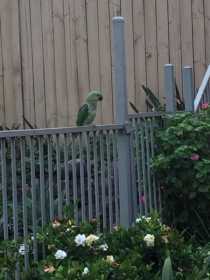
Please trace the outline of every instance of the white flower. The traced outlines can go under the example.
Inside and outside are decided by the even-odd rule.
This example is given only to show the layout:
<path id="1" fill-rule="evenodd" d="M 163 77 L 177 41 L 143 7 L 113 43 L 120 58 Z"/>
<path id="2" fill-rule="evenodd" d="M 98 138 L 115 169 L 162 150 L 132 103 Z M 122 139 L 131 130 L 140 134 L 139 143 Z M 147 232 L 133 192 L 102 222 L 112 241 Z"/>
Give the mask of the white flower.
<path id="1" fill-rule="evenodd" d="M 89 273 L 89 269 L 86 267 L 85 267 L 82 273 L 83 276 L 88 274 Z"/>
<path id="2" fill-rule="evenodd" d="M 143 220 L 141 218 L 137 218 L 136 221 L 136 223 L 139 223 Z"/>
<path id="3" fill-rule="evenodd" d="M 52 227 L 55 228 L 57 228 L 61 226 L 61 224 L 58 220 L 54 220 L 52 223 Z"/>
<path id="4" fill-rule="evenodd" d="M 166 243 L 164 244 L 168 244 L 169 243 L 168 238 L 167 236 L 162 236 L 162 240 Z"/>
<path id="5" fill-rule="evenodd" d="M 19 254 L 21 255 L 25 255 L 25 250 L 26 252 L 25 248 L 26 249 L 24 244 L 21 244 L 19 248 Z"/>
<path id="6" fill-rule="evenodd" d="M 110 264 L 111 264 L 115 261 L 113 256 L 111 255 L 110 255 L 106 257 L 106 261 Z"/>
<path id="7" fill-rule="evenodd" d="M 101 245 L 100 244 L 99 248 L 104 251 L 107 251 L 108 249 L 108 245 L 106 243 Z"/>
<path id="8" fill-rule="evenodd" d="M 86 236 L 83 234 L 78 234 L 75 238 L 75 242 L 77 246 L 85 246 Z"/>
<path id="9" fill-rule="evenodd" d="M 57 250 L 57 251 L 54 256 L 55 256 L 56 259 L 61 260 L 67 257 L 67 253 L 65 251 L 61 250 Z"/>
<path id="10" fill-rule="evenodd" d="M 146 242 L 147 247 L 154 247 L 155 237 L 154 235 L 148 234 L 144 237 L 145 244 Z"/>
<path id="11" fill-rule="evenodd" d="M 142 216 L 136 219 L 136 223 L 139 223 L 144 220 L 147 222 L 150 222 L 151 221 L 151 217 Z"/>
<path id="12" fill-rule="evenodd" d="M 99 239 L 99 237 L 95 235 L 91 234 L 89 236 L 88 235 L 86 239 L 86 243 L 89 247 L 90 246 Z"/>

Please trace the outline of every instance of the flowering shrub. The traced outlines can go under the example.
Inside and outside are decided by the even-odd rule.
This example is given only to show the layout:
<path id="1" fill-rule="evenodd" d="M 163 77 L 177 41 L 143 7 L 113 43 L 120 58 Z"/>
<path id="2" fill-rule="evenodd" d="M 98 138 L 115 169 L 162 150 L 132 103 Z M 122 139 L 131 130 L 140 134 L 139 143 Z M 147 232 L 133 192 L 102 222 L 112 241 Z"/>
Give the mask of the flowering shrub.
<path id="1" fill-rule="evenodd" d="M 166 279 L 167 271 L 162 274 L 162 267 L 167 265 L 169 253 L 172 261 L 173 273 L 176 279 L 180 279 L 203 280 L 210 273 L 209 264 L 209 256 L 210 248 L 197 248 L 188 242 L 176 231 L 160 222 L 159 218 L 155 214 L 151 217 L 142 217 L 137 219 L 135 224 L 128 230 L 117 227 L 112 233 L 104 234 L 98 234 L 96 230 L 96 225 L 95 221 L 89 224 L 84 224 L 80 226 L 76 226 L 72 220 L 55 221 L 45 228 L 44 233 L 37 234 L 37 238 L 38 244 L 43 245 L 43 241 L 46 246 L 46 258 L 37 263 L 31 264 L 31 271 L 25 274 L 22 266 L 24 257 L 23 255 L 24 249 L 22 243 L 17 247 L 16 254 L 18 254 L 19 267 L 21 272 L 21 279 L 40 280 L 51 279 L 56 280 L 67 279 L 106 280 L 110 279 L 121 280 L 131 280 L 135 279 L 144 280 L 155 280 Z M 14 263 L 9 264 L 6 271 L 4 262 L 4 271 L 11 272 L 15 267 Z M 2 271 L 3 263 L 0 261 L 0 271 Z"/>
<path id="2" fill-rule="evenodd" d="M 208 209 L 210 204 L 210 109 L 208 104 L 203 104 L 200 112 L 195 114 L 187 113 L 179 113 L 174 116 L 166 116 L 166 128 L 162 129 L 157 135 L 156 142 L 159 145 L 157 154 L 153 162 L 157 177 L 157 179 L 160 184 L 163 200 L 163 214 L 164 222 L 175 227 L 180 230 L 185 230 L 188 236 L 194 235 L 197 241 L 201 242 L 209 241 L 210 233 L 210 217 Z"/>

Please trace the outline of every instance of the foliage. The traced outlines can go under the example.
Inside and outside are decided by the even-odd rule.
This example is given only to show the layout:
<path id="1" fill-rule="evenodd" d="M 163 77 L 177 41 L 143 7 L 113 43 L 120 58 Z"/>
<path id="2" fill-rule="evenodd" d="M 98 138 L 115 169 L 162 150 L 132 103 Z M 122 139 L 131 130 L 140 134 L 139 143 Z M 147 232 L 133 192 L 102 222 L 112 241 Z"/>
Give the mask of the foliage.
<path id="1" fill-rule="evenodd" d="M 172 280 L 174 279 L 173 274 L 172 265 L 170 256 L 168 256 L 165 261 L 163 266 L 162 275 L 162 280 Z"/>
<path id="2" fill-rule="evenodd" d="M 21 275 L 21 279 L 27 280 L 28 279 L 55 279 L 69 279 L 106 280 L 110 279 L 123 280 L 131 280 L 135 279 L 140 280 L 159 280 L 168 278 L 162 278 L 162 274 L 166 276 L 165 268 L 162 269 L 164 263 L 164 267 L 170 265 L 169 275 L 171 275 L 171 265 L 169 261 L 169 254 L 172 261 L 173 271 L 176 279 L 204 280 L 209 271 L 209 248 L 196 248 L 190 242 L 186 242 L 181 234 L 169 227 L 161 223 L 157 215 L 155 214 L 151 217 L 142 217 L 137 219 L 135 224 L 130 229 L 126 230 L 120 227 L 115 227 L 112 233 L 100 234 L 97 233 L 97 224 L 95 220 L 78 226 L 70 219 L 66 219 L 62 221 L 56 220 L 45 228 L 44 232 L 40 232 L 36 237 L 39 245 L 46 244 L 46 258 L 37 263 L 31 264 L 31 271 L 24 273 L 22 265 L 24 257 L 21 250 L 18 258 Z M 14 271 L 14 262 L 7 262 L 7 271 Z M 5 271 L 5 261 L 0 261 L 0 271 Z M 31 247 L 31 237 L 27 246 Z M 13 255 L 17 256 L 17 252 Z"/>
<path id="3" fill-rule="evenodd" d="M 156 142 L 158 146 L 157 154 L 153 161 L 153 166 L 156 172 L 157 179 L 160 184 L 163 200 L 163 217 L 165 222 L 181 230 L 186 230 L 185 234 L 190 236 L 194 235 L 197 241 L 202 242 L 208 241 L 210 236 L 210 216 L 208 212 L 210 201 L 210 109 L 204 104 L 201 108 L 205 108 L 196 114 L 186 113 L 179 113 L 173 116 L 166 116 L 166 127 L 157 133 Z"/>

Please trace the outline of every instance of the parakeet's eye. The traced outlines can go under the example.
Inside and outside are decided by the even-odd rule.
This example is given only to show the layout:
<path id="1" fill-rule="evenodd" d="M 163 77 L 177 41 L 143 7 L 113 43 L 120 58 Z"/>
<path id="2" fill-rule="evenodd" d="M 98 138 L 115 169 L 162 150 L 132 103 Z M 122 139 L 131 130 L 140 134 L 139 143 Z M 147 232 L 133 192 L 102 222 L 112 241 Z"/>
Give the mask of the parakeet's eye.
<path id="1" fill-rule="evenodd" d="M 99 101 L 102 101 L 103 100 L 103 96 L 101 94 L 99 97 Z"/>

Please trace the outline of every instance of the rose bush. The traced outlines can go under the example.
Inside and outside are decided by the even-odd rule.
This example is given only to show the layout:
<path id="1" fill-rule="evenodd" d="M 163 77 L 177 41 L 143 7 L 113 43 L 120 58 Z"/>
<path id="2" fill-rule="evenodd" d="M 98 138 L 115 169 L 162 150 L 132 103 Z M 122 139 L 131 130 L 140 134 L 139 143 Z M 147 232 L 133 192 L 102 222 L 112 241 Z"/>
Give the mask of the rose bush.
<path id="1" fill-rule="evenodd" d="M 186 236 L 194 236 L 198 242 L 208 242 L 210 237 L 210 217 L 209 213 L 210 197 L 210 109 L 208 104 L 204 104 L 201 111 L 195 114 L 187 113 L 178 113 L 173 116 L 166 116 L 165 121 L 165 128 L 157 132 L 156 139 L 156 143 L 158 143 L 157 154 L 153 161 L 153 166 L 161 189 L 163 201 L 163 216 L 164 222 L 175 227 L 180 230 L 185 230 Z"/>

